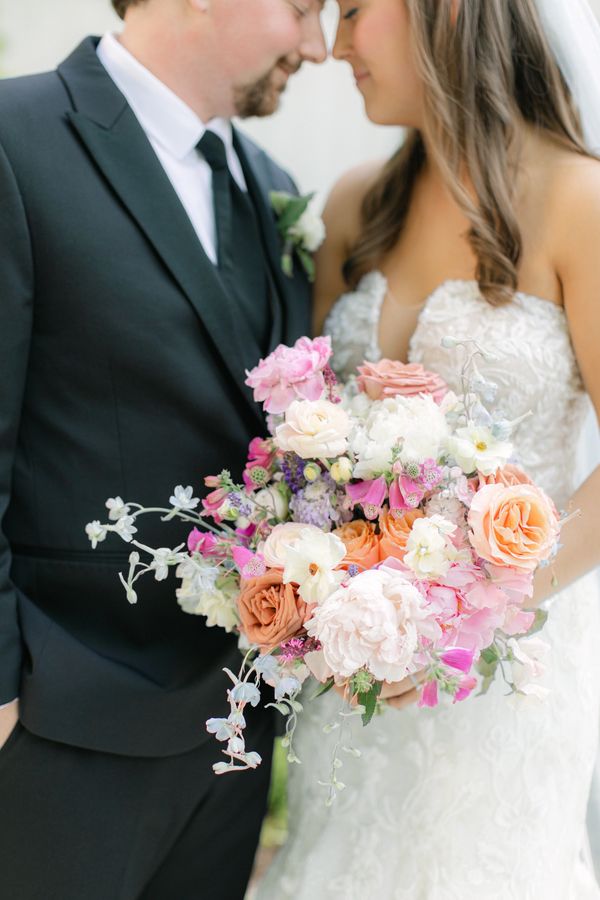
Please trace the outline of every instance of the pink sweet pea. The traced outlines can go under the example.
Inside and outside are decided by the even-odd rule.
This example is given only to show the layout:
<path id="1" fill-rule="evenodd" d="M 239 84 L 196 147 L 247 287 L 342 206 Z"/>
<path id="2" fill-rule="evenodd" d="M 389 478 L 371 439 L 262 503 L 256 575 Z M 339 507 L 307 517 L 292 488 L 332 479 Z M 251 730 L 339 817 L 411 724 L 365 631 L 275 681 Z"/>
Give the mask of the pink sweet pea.
<path id="1" fill-rule="evenodd" d="M 441 655 L 441 660 L 445 665 L 464 673 L 469 673 L 473 662 L 474 652 L 475 651 L 463 648 L 450 648 Z"/>
<path id="2" fill-rule="evenodd" d="M 457 691 L 454 696 L 454 703 L 465 700 L 472 692 L 477 685 L 477 679 L 473 676 L 465 675 L 461 680 Z"/>
<path id="3" fill-rule="evenodd" d="M 213 555 L 218 542 L 217 538 L 214 534 L 202 532 L 198 529 L 194 528 L 188 537 L 187 543 L 188 549 L 190 553 L 197 553 L 205 557 Z"/>
<path id="4" fill-rule="evenodd" d="M 423 688 L 420 698 L 417 705 L 422 708 L 424 707 L 428 707 L 432 708 L 438 706 L 438 685 L 436 680 L 427 682 Z"/>
<path id="5" fill-rule="evenodd" d="M 293 401 L 299 398 L 315 401 L 321 398 L 326 387 L 323 371 L 327 365 L 332 353 L 330 337 L 319 337 L 312 340 L 302 336 L 292 348 L 282 344 L 247 374 L 246 384 L 253 389 L 255 401 L 263 403 L 266 412 L 278 414 L 286 411 Z"/>
<path id="6" fill-rule="evenodd" d="M 203 510 L 201 514 L 203 516 L 210 516 L 218 523 L 222 521 L 222 517 L 218 513 L 219 510 L 228 496 L 228 490 L 219 487 L 208 494 L 202 501 Z"/>
<path id="7" fill-rule="evenodd" d="M 363 508 L 366 517 L 372 520 L 377 518 L 382 507 L 387 494 L 387 485 L 384 475 L 376 479 L 359 482 L 355 484 L 347 484 L 346 489 L 347 493 L 355 505 L 360 504 Z"/>

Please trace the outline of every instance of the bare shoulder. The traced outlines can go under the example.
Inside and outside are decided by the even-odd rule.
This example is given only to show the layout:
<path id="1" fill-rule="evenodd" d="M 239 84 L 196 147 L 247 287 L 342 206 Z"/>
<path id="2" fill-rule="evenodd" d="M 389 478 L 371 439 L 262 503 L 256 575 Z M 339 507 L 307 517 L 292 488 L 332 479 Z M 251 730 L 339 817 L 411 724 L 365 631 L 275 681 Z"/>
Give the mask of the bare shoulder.
<path id="1" fill-rule="evenodd" d="M 582 231 L 595 230 L 596 239 L 600 238 L 600 160 L 566 151 L 556 155 L 551 167 L 548 183 L 548 196 L 557 230 L 563 245 L 567 250 L 576 242 Z"/>
<path id="2" fill-rule="evenodd" d="M 336 183 L 329 194 L 323 213 L 323 218 L 326 230 L 326 238 L 316 257 L 316 278 L 314 300 L 314 331 L 320 333 L 326 317 L 335 300 L 347 289 L 342 273 L 342 268 L 350 249 L 359 237 L 362 223 L 361 214 L 363 200 L 370 187 L 374 184 L 384 165 L 382 160 L 365 163 L 346 172 Z"/>

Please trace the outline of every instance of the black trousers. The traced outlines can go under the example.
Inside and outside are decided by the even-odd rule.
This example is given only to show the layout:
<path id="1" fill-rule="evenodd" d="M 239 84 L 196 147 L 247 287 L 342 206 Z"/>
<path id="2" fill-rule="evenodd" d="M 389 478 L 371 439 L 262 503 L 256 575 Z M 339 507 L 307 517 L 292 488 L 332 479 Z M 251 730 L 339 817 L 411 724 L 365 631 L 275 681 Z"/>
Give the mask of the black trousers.
<path id="1" fill-rule="evenodd" d="M 262 754 L 264 763 L 256 771 L 214 776 L 210 767 L 221 755 L 215 741 L 182 755 L 164 758 L 133 758 L 81 749 L 39 738 L 18 725 L 0 752 L 0 900 L 242 900 L 251 870 L 267 796 L 273 735 L 271 723 L 267 719 L 248 746 Z"/>

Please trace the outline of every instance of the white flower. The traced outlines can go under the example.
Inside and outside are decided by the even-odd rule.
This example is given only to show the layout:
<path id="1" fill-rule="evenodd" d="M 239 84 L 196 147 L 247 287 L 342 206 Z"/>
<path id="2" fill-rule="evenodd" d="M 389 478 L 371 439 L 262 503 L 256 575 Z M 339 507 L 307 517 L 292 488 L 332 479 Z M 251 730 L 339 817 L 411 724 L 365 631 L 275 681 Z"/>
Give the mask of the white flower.
<path id="1" fill-rule="evenodd" d="M 439 629 L 425 610 L 425 601 L 417 589 L 397 570 L 383 566 L 378 569 L 365 571 L 351 579 L 348 584 L 331 593 L 323 603 L 315 608 L 312 617 L 306 625 L 307 633 L 321 642 L 323 658 L 316 667 L 313 658 L 306 663 L 325 677 L 329 671 L 346 679 L 365 666 L 377 680 L 400 681 L 409 673 L 416 670 L 414 655 L 419 647 L 421 635 L 433 638 L 439 637 Z"/>
<path id="2" fill-rule="evenodd" d="M 286 555 L 283 580 L 286 584 L 292 582 L 299 585 L 299 595 L 306 603 L 318 603 L 324 600 L 345 576 L 345 572 L 334 571 L 346 554 L 346 546 L 336 535 L 325 533 L 314 527 L 305 527 L 300 532 L 300 537 L 289 546 Z"/>
<path id="3" fill-rule="evenodd" d="M 96 549 L 98 543 L 103 542 L 106 538 L 108 531 L 105 525 L 101 524 L 99 520 L 95 520 L 92 522 L 87 524 L 85 528 L 86 533 L 92 545 L 92 549 Z"/>
<path id="4" fill-rule="evenodd" d="M 332 464 L 330 471 L 330 475 L 337 484 L 346 484 L 351 480 L 353 467 L 351 460 L 347 457 L 341 457 Z"/>
<path id="5" fill-rule="evenodd" d="M 276 568 L 283 569 L 285 566 L 287 554 L 290 545 L 299 539 L 302 532 L 312 528 L 317 535 L 322 533 L 320 529 L 303 523 L 289 522 L 276 525 L 272 530 L 263 545 L 259 550 L 263 555 L 266 565 L 272 568 Z"/>
<path id="6" fill-rule="evenodd" d="M 184 612 L 194 615 L 202 615 L 206 617 L 206 625 L 210 627 L 217 626 L 228 632 L 233 631 L 239 623 L 236 601 L 239 589 L 233 579 L 221 579 L 220 585 L 217 577 L 220 571 L 215 567 L 207 566 L 202 574 L 195 573 L 191 578 L 183 578 L 181 587 L 176 590 L 177 602 Z M 177 574 L 181 577 L 179 573 L 189 571 L 185 563 L 178 567 Z"/>
<path id="7" fill-rule="evenodd" d="M 276 485 L 272 485 L 259 491 L 254 496 L 254 502 L 261 508 L 266 510 L 271 516 L 281 520 L 286 518 L 288 511 L 288 500 L 284 492 L 279 489 Z M 240 526 L 238 521 L 238 528 Z"/>
<path id="8" fill-rule="evenodd" d="M 277 427 L 275 440 L 280 449 L 294 452 L 303 459 L 316 458 L 328 458 L 340 456 L 345 452 L 351 425 L 348 415 L 341 406 L 324 399 L 315 401 L 295 400 L 286 411 L 284 424 Z"/>
<path id="9" fill-rule="evenodd" d="M 152 561 L 149 567 L 155 571 L 155 580 L 160 581 L 164 580 L 168 577 L 169 565 L 175 558 L 173 552 L 170 548 L 160 548 L 154 551 L 154 556 Z"/>
<path id="10" fill-rule="evenodd" d="M 135 519 L 131 516 L 124 516 L 119 518 L 115 526 L 111 528 L 126 542 L 131 542 L 133 535 L 138 531 L 134 524 Z"/>
<path id="11" fill-rule="evenodd" d="M 456 555 L 455 550 L 446 538 L 456 530 L 456 525 L 438 514 L 431 517 L 417 519 L 412 526 L 406 545 L 406 553 L 403 562 L 418 575 L 425 578 L 433 578 L 445 575 L 450 567 L 451 561 Z"/>
<path id="12" fill-rule="evenodd" d="M 493 474 L 510 459 L 513 453 L 513 447 L 510 442 L 498 440 L 493 434 L 489 427 L 471 424 L 457 429 L 455 434 L 448 439 L 448 450 L 466 475 L 478 471 L 485 475 Z"/>
<path id="13" fill-rule="evenodd" d="M 116 498 L 109 498 L 106 502 L 105 506 L 109 511 L 109 520 L 116 521 L 121 518 L 129 515 L 130 509 L 129 505 L 125 504 L 121 497 L 117 496 Z"/>
<path id="14" fill-rule="evenodd" d="M 192 486 L 188 486 L 184 489 L 182 485 L 177 485 L 174 490 L 174 494 L 170 498 L 171 505 L 176 508 L 182 510 L 192 510 L 196 508 L 200 502 L 198 498 L 193 498 L 193 490 Z"/>
<path id="15" fill-rule="evenodd" d="M 300 240 L 304 249 L 311 253 L 316 251 L 323 241 L 325 237 L 326 231 L 323 221 L 319 215 L 314 212 L 311 208 L 307 208 L 294 225 L 289 228 L 289 236 Z"/>
<path id="16" fill-rule="evenodd" d="M 367 480 L 392 469 L 393 448 L 399 448 L 399 458 L 403 463 L 438 458 L 449 434 L 449 429 L 445 416 L 430 395 L 413 397 L 396 396 L 373 402 L 364 420 L 357 422 L 350 436 L 350 446 L 358 461 L 353 473 L 354 477 Z"/>
<path id="17" fill-rule="evenodd" d="M 533 696 L 541 700 L 545 699 L 551 691 L 542 685 L 536 683 L 546 672 L 545 662 L 550 651 L 550 645 L 538 637 L 534 637 L 523 639 L 519 642 L 514 638 L 510 639 L 507 644 L 514 658 L 511 665 L 513 682 L 518 692 L 529 696 Z"/>

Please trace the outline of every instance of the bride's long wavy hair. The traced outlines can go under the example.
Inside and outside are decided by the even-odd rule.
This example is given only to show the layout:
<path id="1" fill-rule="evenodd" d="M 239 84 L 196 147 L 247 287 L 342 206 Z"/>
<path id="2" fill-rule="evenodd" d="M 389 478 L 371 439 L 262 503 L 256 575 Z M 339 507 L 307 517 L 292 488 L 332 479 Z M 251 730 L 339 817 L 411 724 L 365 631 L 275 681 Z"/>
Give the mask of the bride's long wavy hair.
<path id="1" fill-rule="evenodd" d="M 510 149 L 514 144 L 518 117 L 551 134 L 571 150 L 587 156 L 581 125 L 567 86 L 545 38 L 534 0 L 462 0 L 457 16 L 452 13 L 453 0 L 397 0 L 407 4 L 417 67 L 424 86 L 424 129 L 428 150 L 452 193 L 470 222 L 468 238 L 477 260 L 476 277 L 483 296 L 494 306 L 510 301 L 517 287 L 517 271 L 522 251 L 522 239 L 515 213 L 513 190 L 515 172 Z M 344 277 L 352 287 L 364 273 L 380 263 L 383 256 L 394 247 L 402 231 L 408 212 L 413 186 L 427 156 L 421 132 L 412 130 L 362 201 L 363 230 L 344 265 Z M 470 194 L 465 184 L 465 174 L 473 187 Z"/>

